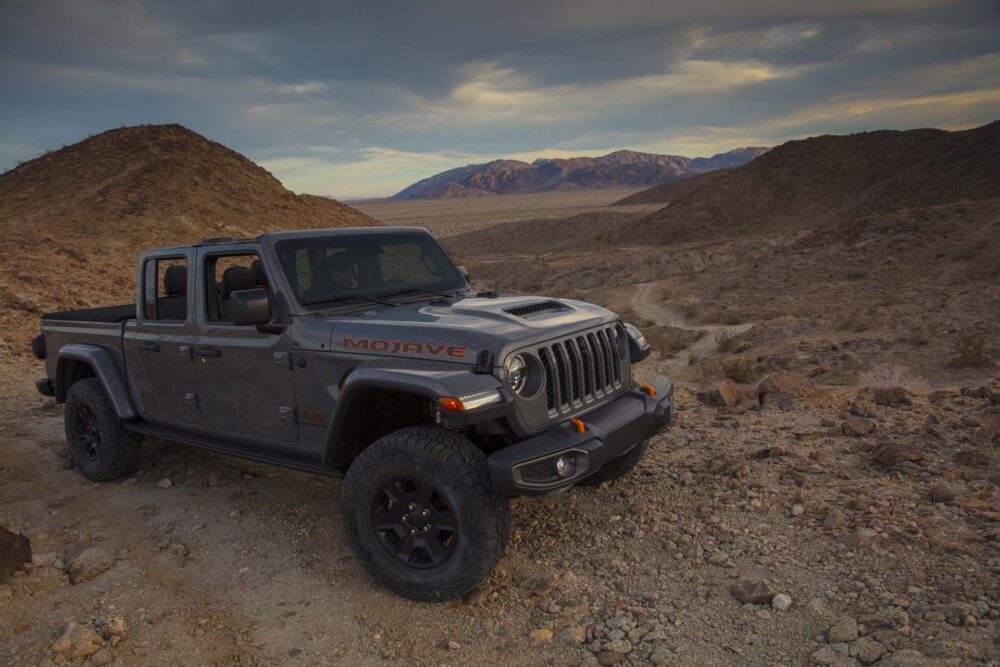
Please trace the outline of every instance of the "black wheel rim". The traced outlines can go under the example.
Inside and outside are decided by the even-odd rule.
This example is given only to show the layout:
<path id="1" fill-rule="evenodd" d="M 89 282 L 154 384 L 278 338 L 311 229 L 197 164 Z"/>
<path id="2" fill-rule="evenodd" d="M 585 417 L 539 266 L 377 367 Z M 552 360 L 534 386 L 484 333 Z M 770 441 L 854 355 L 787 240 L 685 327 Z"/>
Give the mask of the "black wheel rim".
<path id="1" fill-rule="evenodd" d="M 444 496 L 434 485 L 425 480 L 416 477 L 392 478 L 378 488 L 373 500 L 370 515 L 373 528 L 382 546 L 395 558 L 410 567 L 424 569 L 436 567 L 448 560 L 454 551 L 458 540 L 458 526 L 457 517 Z"/>
<path id="2" fill-rule="evenodd" d="M 74 425 L 80 452 L 88 461 L 96 461 L 99 456 L 100 436 L 96 416 L 90 407 L 86 405 L 80 405 L 77 409 L 74 418 Z"/>

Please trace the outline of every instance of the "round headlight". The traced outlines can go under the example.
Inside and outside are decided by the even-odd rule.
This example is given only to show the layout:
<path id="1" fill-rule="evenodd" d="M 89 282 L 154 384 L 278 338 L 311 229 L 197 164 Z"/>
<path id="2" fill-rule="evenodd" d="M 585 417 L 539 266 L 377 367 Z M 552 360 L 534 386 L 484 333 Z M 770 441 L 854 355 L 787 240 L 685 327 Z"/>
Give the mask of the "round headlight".
<path id="1" fill-rule="evenodd" d="M 507 379 L 511 389 L 517 393 L 521 393 L 525 386 L 527 377 L 527 365 L 524 359 L 521 355 L 514 355 L 506 361 L 505 367 Z"/>

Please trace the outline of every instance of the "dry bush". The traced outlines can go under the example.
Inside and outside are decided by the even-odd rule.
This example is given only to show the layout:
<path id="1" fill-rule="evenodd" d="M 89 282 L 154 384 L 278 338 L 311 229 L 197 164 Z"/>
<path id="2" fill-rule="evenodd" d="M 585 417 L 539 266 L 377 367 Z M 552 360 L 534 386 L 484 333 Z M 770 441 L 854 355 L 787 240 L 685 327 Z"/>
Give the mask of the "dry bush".
<path id="1" fill-rule="evenodd" d="M 725 353 L 742 352 L 752 347 L 751 342 L 740 335 L 723 331 L 718 333 L 715 338 L 721 352 Z"/>
<path id="2" fill-rule="evenodd" d="M 874 366 L 860 373 L 859 378 L 859 385 L 868 388 L 884 388 L 901 387 L 914 392 L 925 392 L 929 390 L 929 386 L 925 379 L 913 371 L 910 367 L 896 363 L 882 363 Z"/>
<path id="3" fill-rule="evenodd" d="M 702 370 L 701 374 L 702 378 L 727 378 L 740 383 L 750 383 L 756 375 L 754 363 L 751 359 L 732 356 L 723 357 L 701 360 L 699 362 L 699 366 Z"/>
<path id="4" fill-rule="evenodd" d="M 992 367 L 994 363 L 990 356 L 985 343 L 980 336 L 964 336 L 955 342 L 949 365 L 953 367 Z"/>

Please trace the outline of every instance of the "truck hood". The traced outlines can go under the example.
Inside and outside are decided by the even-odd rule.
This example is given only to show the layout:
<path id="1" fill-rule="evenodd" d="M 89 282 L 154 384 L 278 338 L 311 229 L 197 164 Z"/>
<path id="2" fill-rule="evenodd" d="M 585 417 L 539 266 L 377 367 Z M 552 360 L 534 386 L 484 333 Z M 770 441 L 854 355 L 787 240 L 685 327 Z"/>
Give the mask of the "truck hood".
<path id="1" fill-rule="evenodd" d="M 303 319 L 330 329 L 328 340 L 324 335 L 322 342 L 328 342 L 330 351 L 375 356 L 387 356 L 469 363 L 475 363 L 480 351 L 492 351 L 498 364 L 512 351 L 564 335 L 609 323 L 619 318 L 607 309 L 580 301 L 536 296 L 520 297 L 465 297 L 401 304 L 395 307 L 377 307 L 370 311 L 333 316 L 315 315 Z"/>

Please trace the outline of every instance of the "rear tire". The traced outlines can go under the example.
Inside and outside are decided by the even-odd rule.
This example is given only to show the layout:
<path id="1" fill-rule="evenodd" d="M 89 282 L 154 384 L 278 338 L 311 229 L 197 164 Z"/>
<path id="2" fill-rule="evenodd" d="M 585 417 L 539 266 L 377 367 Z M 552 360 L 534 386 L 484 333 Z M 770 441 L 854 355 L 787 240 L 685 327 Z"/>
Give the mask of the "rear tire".
<path id="1" fill-rule="evenodd" d="M 92 377 L 76 381 L 67 392 L 64 411 L 65 434 L 72 464 L 89 480 L 99 482 L 117 479 L 134 473 L 138 466 L 141 447 L 141 438 L 126 431 L 117 416 L 100 381 L 96 378 Z"/>
<path id="2" fill-rule="evenodd" d="M 628 474 L 636 467 L 647 451 L 649 444 L 649 439 L 644 439 L 623 455 L 607 462 L 595 473 L 581 480 L 577 485 L 588 486 L 595 486 L 602 483 L 616 480 Z"/>
<path id="3" fill-rule="evenodd" d="M 459 597 L 472 590 L 492 571 L 505 552 L 510 532 L 510 513 L 507 499 L 493 491 L 485 455 L 467 439 L 456 433 L 430 426 L 405 428 L 386 435 L 362 451 L 350 466 L 343 485 L 341 511 L 346 535 L 364 566 L 377 582 L 401 596 L 420 601 L 440 601 Z"/>

